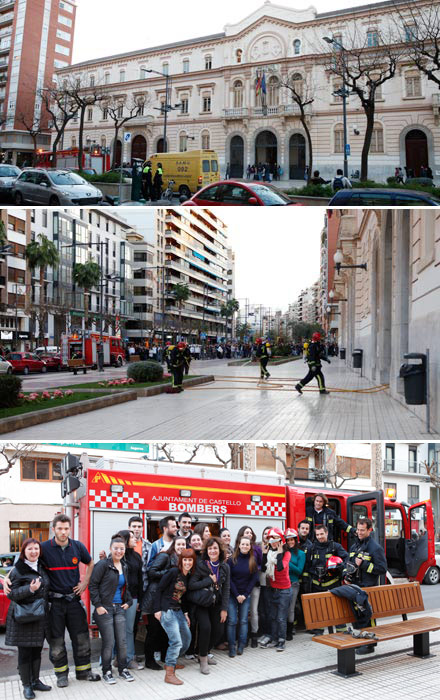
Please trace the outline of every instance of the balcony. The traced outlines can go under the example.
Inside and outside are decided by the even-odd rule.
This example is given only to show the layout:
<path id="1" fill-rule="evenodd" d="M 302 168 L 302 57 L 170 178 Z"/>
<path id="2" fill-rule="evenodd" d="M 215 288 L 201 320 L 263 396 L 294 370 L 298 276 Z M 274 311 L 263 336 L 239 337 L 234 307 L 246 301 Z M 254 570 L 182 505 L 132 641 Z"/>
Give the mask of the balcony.
<path id="1" fill-rule="evenodd" d="M 242 119 L 248 116 L 249 111 L 248 108 L 231 108 L 229 109 L 224 109 L 224 115 L 225 119 L 233 120 Z"/>
<path id="2" fill-rule="evenodd" d="M 4 276 L 0 276 L 0 287 L 6 287 L 6 277 Z"/>
<path id="3" fill-rule="evenodd" d="M 384 459 L 383 466 L 383 471 L 387 473 L 392 473 L 404 475 L 420 475 L 426 477 L 427 475 L 426 465 L 422 462 L 416 462 L 408 460 L 388 459 Z M 437 463 L 437 473 L 439 473 L 439 466 Z"/>

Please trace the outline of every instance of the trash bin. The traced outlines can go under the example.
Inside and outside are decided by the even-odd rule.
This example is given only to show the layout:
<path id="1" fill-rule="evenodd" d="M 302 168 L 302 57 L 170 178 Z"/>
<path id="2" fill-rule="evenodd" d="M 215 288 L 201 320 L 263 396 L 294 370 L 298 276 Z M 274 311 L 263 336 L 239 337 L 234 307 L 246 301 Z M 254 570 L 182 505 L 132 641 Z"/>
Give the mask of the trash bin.
<path id="1" fill-rule="evenodd" d="M 362 369 L 363 354 L 363 350 L 361 349 L 355 349 L 352 351 L 353 367 L 354 368 Z"/>
<path id="2" fill-rule="evenodd" d="M 421 362 L 417 364 L 411 363 L 406 363 L 401 366 L 399 375 L 404 381 L 404 391 L 406 403 L 410 405 L 422 405 L 427 403 L 427 368 L 426 355 L 419 353 L 410 353 L 404 355 L 404 359 L 415 360 L 420 360 Z"/>
<path id="3" fill-rule="evenodd" d="M 340 359 L 345 360 L 346 358 L 346 349 L 344 348 L 340 348 L 339 353 L 339 355 Z"/>

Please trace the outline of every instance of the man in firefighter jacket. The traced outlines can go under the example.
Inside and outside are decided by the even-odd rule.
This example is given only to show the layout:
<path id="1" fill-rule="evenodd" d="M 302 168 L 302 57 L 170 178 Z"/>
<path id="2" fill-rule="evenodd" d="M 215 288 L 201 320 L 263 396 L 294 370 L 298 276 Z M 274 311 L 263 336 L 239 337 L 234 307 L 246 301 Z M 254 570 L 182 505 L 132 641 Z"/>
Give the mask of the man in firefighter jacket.
<path id="1" fill-rule="evenodd" d="M 348 554 L 344 548 L 337 542 L 330 540 L 328 530 L 325 525 L 316 525 L 316 540 L 313 544 L 310 555 L 310 564 L 311 592 L 314 593 L 328 591 L 341 585 L 344 564 L 348 559 Z M 324 629 L 315 629 L 308 632 L 310 633 L 320 635 L 324 633 Z M 336 626 L 336 631 L 345 631 L 346 625 Z"/>
<path id="2" fill-rule="evenodd" d="M 167 366 L 168 372 L 171 372 L 171 366 L 170 362 L 171 358 L 171 353 L 175 346 L 168 341 L 167 341 L 164 352 L 164 358 Z"/>
<path id="3" fill-rule="evenodd" d="M 305 358 L 307 362 L 309 370 L 305 378 L 300 381 L 295 387 L 298 392 L 302 395 L 302 388 L 310 382 L 313 378 L 317 379 L 320 394 L 323 395 L 331 393 L 326 390 L 324 376 L 322 372 L 322 359 L 330 364 L 330 362 L 326 353 L 325 347 L 321 342 L 321 337 L 320 333 L 316 332 L 312 335 L 312 341 L 306 348 L 304 343 L 305 351 Z"/>
<path id="4" fill-rule="evenodd" d="M 185 363 L 185 357 L 184 353 L 186 345 L 184 342 L 179 342 L 173 349 L 170 354 L 170 367 L 172 375 L 172 389 L 176 392 L 183 392 L 183 378 Z"/>
<path id="5" fill-rule="evenodd" d="M 309 539 L 310 529 L 310 524 L 308 520 L 304 519 L 298 525 L 298 548 L 304 552 L 306 556 L 306 560 L 303 572 L 300 578 L 300 593 L 309 593 L 311 588 L 310 570 L 311 558 L 311 551 L 313 547 L 313 542 Z"/>
<path id="6" fill-rule="evenodd" d="M 361 587 L 365 588 L 378 585 L 379 576 L 386 574 L 387 570 L 387 562 L 385 552 L 381 545 L 372 538 L 372 521 L 368 518 L 360 518 L 357 523 L 356 532 L 357 539 L 350 549 L 349 554 L 348 561 L 351 565 L 348 577 L 348 581 Z M 369 645 L 356 649 L 356 654 L 366 654 L 374 652 L 375 645 Z M 344 570 L 344 575 L 346 581 L 347 579 L 347 570 Z M 371 626 L 375 627 L 375 621 L 371 620 Z M 353 572 L 353 565 L 355 568 Z"/>
<path id="7" fill-rule="evenodd" d="M 314 498 L 313 505 L 306 506 L 306 519 L 310 524 L 310 534 L 309 536 L 312 541 L 315 539 L 315 530 L 317 525 L 325 525 L 329 532 L 329 540 L 335 539 L 335 526 L 344 531 L 348 534 L 353 528 L 334 512 L 335 511 L 328 507 L 328 500 L 324 493 L 318 493 Z"/>
<path id="8" fill-rule="evenodd" d="M 260 379 L 263 380 L 268 378 L 271 376 L 267 370 L 267 365 L 269 361 L 270 355 L 270 343 L 266 343 L 260 338 L 256 338 L 256 357 L 258 358 L 260 366 Z"/>

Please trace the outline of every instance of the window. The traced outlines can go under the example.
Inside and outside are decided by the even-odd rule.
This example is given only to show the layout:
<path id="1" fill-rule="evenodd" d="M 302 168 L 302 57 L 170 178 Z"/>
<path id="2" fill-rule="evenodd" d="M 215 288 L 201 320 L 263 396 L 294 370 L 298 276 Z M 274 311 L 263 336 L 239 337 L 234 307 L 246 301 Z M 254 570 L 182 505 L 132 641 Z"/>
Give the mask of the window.
<path id="1" fill-rule="evenodd" d="M 202 149 L 210 149 L 210 136 L 209 132 L 205 130 L 206 131 L 202 131 L 201 138 L 201 145 Z"/>
<path id="2" fill-rule="evenodd" d="M 367 46 L 370 47 L 374 47 L 378 46 L 379 42 L 379 39 L 377 30 L 370 30 L 368 31 L 367 32 Z"/>
<path id="3" fill-rule="evenodd" d="M 416 25 L 405 25 L 404 28 L 405 42 L 410 42 L 417 38 L 417 29 Z"/>
<path id="4" fill-rule="evenodd" d="M 181 114 L 188 114 L 188 106 L 189 102 L 188 101 L 188 97 L 185 97 L 181 99 Z"/>
<path id="5" fill-rule="evenodd" d="M 50 522 L 9 522 L 9 535 L 10 539 L 9 552 L 19 552 L 23 543 L 27 538 L 32 537 L 41 542 L 48 540 L 50 532 Z"/>
<path id="6" fill-rule="evenodd" d="M 237 63 L 241 63 L 242 61 L 242 56 L 243 52 L 241 49 L 237 49 L 236 52 L 236 61 Z"/>
<path id="7" fill-rule="evenodd" d="M 56 33 L 56 37 L 67 41 L 70 42 L 71 40 L 71 34 L 67 32 L 58 29 Z"/>
<path id="8" fill-rule="evenodd" d="M 333 83 L 332 88 L 333 86 L 332 95 L 332 103 L 341 102 L 342 98 L 340 94 L 334 94 L 339 92 L 342 91 L 343 87 L 342 83 L 338 80 L 334 80 Z"/>
<path id="9" fill-rule="evenodd" d="M 104 82 L 105 84 L 109 84 L 110 82 L 110 73 L 108 72 L 106 72 L 104 76 Z"/>
<path id="10" fill-rule="evenodd" d="M 68 66 L 66 65 L 70 65 L 65 61 L 59 60 L 60 59 L 55 59 L 54 62 L 54 68 L 62 68 Z"/>
<path id="11" fill-rule="evenodd" d="M 60 9 L 72 14 L 73 12 L 73 6 L 66 2 L 60 0 L 59 5 Z"/>
<path id="12" fill-rule="evenodd" d="M 384 491 L 386 492 L 387 489 L 393 489 L 394 491 L 395 496 L 397 499 L 397 483 L 389 482 L 384 482 Z"/>
<path id="13" fill-rule="evenodd" d="M 211 112 L 211 96 L 209 95 L 203 97 L 203 105 L 202 110 L 204 113 L 208 113 Z"/>
<path id="14" fill-rule="evenodd" d="M 117 109 L 117 116 L 118 118 L 122 118 L 123 116 L 123 109 L 124 109 L 123 105 L 119 105 Z"/>
<path id="15" fill-rule="evenodd" d="M 72 136 L 71 142 L 71 146 L 72 148 L 76 148 L 76 137 L 74 136 Z"/>
<path id="16" fill-rule="evenodd" d="M 335 126 L 334 133 L 334 153 L 344 153 L 344 132 L 343 125 L 340 124 Z"/>
<path id="17" fill-rule="evenodd" d="M 187 134 L 184 132 L 180 134 L 179 139 L 179 151 L 182 152 L 186 152 L 187 150 Z"/>
<path id="18" fill-rule="evenodd" d="M 412 71 L 405 74 L 405 87 L 406 97 L 422 97 L 421 84 L 421 77 L 419 73 L 415 71 Z"/>
<path id="19" fill-rule="evenodd" d="M 182 67 L 183 73 L 189 73 L 189 65 L 190 67 L 189 59 L 184 59 L 183 62 Z"/>
<path id="20" fill-rule="evenodd" d="M 87 121 L 92 121 L 93 119 L 93 108 L 88 108 L 87 111 Z"/>
<path id="21" fill-rule="evenodd" d="M 108 118 L 108 109 L 106 106 L 102 111 L 102 118 L 103 120 L 107 120 Z"/>
<path id="22" fill-rule="evenodd" d="M 395 448 L 394 444 L 387 444 L 385 448 L 385 460 L 384 467 L 385 471 L 394 471 L 395 468 L 395 464 L 394 460 L 395 456 Z"/>
<path id="23" fill-rule="evenodd" d="M 101 138 L 101 148 L 106 148 L 106 138 L 107 137 L 103 136 Z"/>
<path id="24" fill-rule="evenodd" d="M 70 48 L 57 44 L 55 46 L 55 52 L 68 56 L 70 53 Z"/>
<path id="25" fill-rule="evenodd" d="M 140 69 L 140 73 L 139 77 L 141 80 L 146 78 L 146 70 L 144 66 L 141 66 Z"/>
<path id="26" fill-rule="evenodd" d="M 44 459 L 35 457 L 27 458 L 21 460 L 21 480 L 34 480 L 49 481 L 62 481 L 61 466 L 61 460 L 48 458 Z"/>
<path id="27" fill-rule="evenodd" d="M 123 69 L 121 69 L 119 75 L 119 82 L 125 82 L 126 74 L 125 70 Z"/>
<path id="28" fill-rule="evenodd" d="M 143 100 L 139 99 L 137 103 L 138 104 L 137 115 L 138 116 L 143 116 L 144 114 L 145 103 Z"/>
<path id="29" fill-rule="evenodd" d="M 372 153 L 384 153 L 384 148 L 383 129 L 381 124 L 375 124 L 373 130 L 370 151 Z"/>
<path id="30" fill-rule="evenodd" d="M 408 453 L 408 471 L 411 473 L 417 473 L 417 447 L 415 446 L 409 446 Z"/>
<path id="31" fill-rule="evenodd" d="M 162 72 L 166 75 L 170 74 L 169 73 L 169 64 L 167 63 L 163 63 L 162 66 Z"/>
<path id="32" fill-rule="evenodd" d="M 295 39 L 293 43 L 294 55 L 299 55 L 301 52 L 301 42 L 299 39 Z"/>
<path id="33" fill-rule="evenodd" d="M 418 503 L 420 499 L 419 492 L 419 486 L 417 485 L 408 485 L 408 501 L 410 505 L 412 505 Z"/>
<path id="34" fill-rule="evenodd" d="M 275 76 L 271 76 L 268 81 L 267 88 L 267 104 L 270 106 L 278 106 L 279 102 L 279 89 L 280 87 L 278 78 Z"/>
<path id="35" fill-rule="evenodd" d="M 96 76 L 92 75 L 90 77 L 90 87 L 94 87 L 95 85 L 95 77 Z"/>
<path id="36" fill-rule="evenodd" d="M 304 86 L 304 81 L 302 75 L 299 73 L 294 73 L 291 78 L 290 84 L 297 94 L 302 97 L 303 96 Z"/>
<path id="37" fill-rule="evenodd" d="M 241 109 L 243 106 L 243 85 L 242 81 L 238 80 L 233 83 L 233 105 L 235 109 Z"/>
<path id="38" fill-rule="evenodd" d="M 62 15 L 58 15 L 58 21 L 59 23 L 69 27 L 72 27 L 72 20 L 69 18 Z"/>
<path id="39" fill-rule="evenodd" d="M 206 56 L 205 57 L 205 70 L 211 70 L 212 68 L 212 56 L 208 55 Z"/>

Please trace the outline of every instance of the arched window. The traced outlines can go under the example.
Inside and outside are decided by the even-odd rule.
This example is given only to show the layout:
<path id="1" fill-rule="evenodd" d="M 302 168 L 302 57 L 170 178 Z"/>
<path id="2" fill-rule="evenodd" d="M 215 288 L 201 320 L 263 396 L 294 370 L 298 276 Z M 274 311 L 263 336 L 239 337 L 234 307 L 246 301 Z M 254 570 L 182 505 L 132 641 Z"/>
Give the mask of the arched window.
<path id="1" fill-rule="evenodd" d="M 233 85 L 233 104 L 234 108 L 239 109 L 243 107 L 243 84 L 241 80 L 236 80 Z"/>
<path id="2" fill-rule="evenodd" d="M 243 52 L 242 49 L 237 49 L 236 52 L 236 61 L 237 63 L 241 63 L 242 61 L 242 56 Z"/>
<path id="3" fill-rule="evenodd" d="M 279 106 L 279 95 L 280 87 L 278 78 L 275 76 L 271 76 L 267 83 L 267 102 L 268 106 Z"/>
<path id="4" fill-rule="evenodd" d="M 212 56 L 210 55 L 206 55 L 205 58 L 205 70 L 211 70 L 212 68 Z"/>
<path id="5" fill-rule="evenodd" d="M 293 43 L 294 55 L 299 55 L 301 52 L 301 42 L 299 39 L 295 39 Z"/>
<path id="6" fill-rule="evenodd" d="M 209 131 L 205 130 L 201 132 L 201 145 L 202 149 L 210 149 L 210 136 Z"/>
<path id="7" fill-rule="evenodd" d="M 334 129 L 334 153 L 344 153 L 344 129 L 342 124 L 337 124 Z"/>
<path id="8" fill-rule="evenodd" d="M 107 137 L 103 136 L 101 138 L 101 147 L 104 148 L 106 147 L 106 138 Z"/>
<path id="9" fill-rule="evenodd" d="M 76 137 L 74 136 L 72 136 L 71 146 L 72 148 L 76 148 Z"/>
<path id="10" fill-rule="evenodd" d="M 302 97 L 304 92 L 304 82 L 303 78 L 301 74 L 297 72 L 298 73 L 295 73 L 291 76 L 290 83 L 295 92 Z"/>
<path id="11" fill-rule="evenodd" d="M 182 152 L 186 152 L 187 150 L 187 136 L 186 132 L 181 132 L 179 136 L 179 151 Z"/>
<path id="12" fill-rule="evenodd" d="M 383 128 L 381 123 L 375 122 L 373 130 L 370 151 L 372 153 L 384 153 L 384 143 Z"/>

